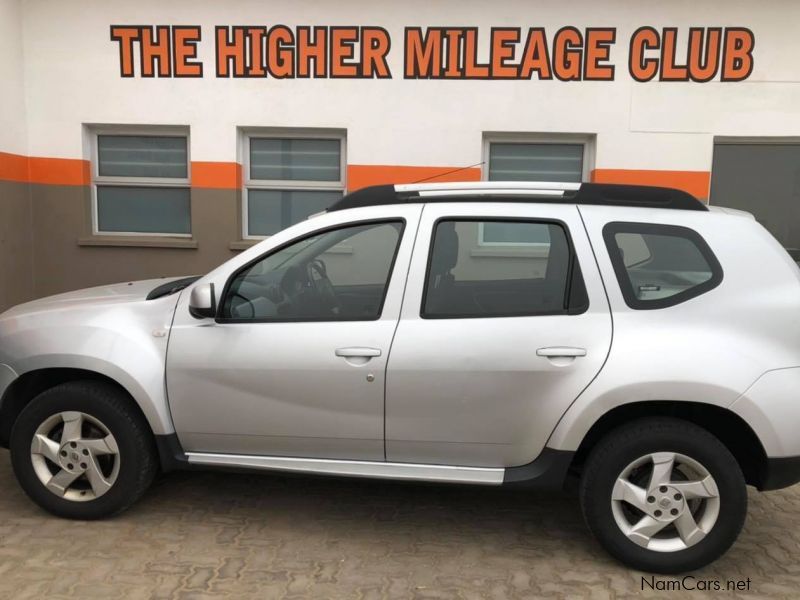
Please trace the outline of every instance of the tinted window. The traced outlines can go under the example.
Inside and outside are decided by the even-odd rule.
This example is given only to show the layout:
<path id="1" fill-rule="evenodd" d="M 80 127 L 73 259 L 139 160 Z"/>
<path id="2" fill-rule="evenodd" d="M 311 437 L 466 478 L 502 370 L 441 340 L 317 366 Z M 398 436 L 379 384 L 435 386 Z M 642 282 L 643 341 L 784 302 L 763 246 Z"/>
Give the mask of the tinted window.
<path id="1" fill-rule="evenodd" d="M 631 223 L 611 223 L 604 228 L 604 235 L 617 278 L 627 304 L 633 308 L 645 309 L 671 306 L 697 296 L 717 286 L 722 278 L 721 267 L 708 246 L 699 234 L 689 228 L 674 226 Z"/>
<path id="2" fill-rule="evenodd" d="M 272 321 L 315 321 L 374 320 L 380 316 L 386 291 L 402 230 L 402 222 L 383 222 L 339 228 L 314 235 L 288 245 L 246 267 L 233 277 L 225 297 L 222 313 L 224 319 Z"/>
<path id="3" fill-rule="evenodd" d="M 573 258 L 566 232 L 562 225 L 554 223 L 504 220 L 441 220 L 435 226 L 423 303 L 422 316 L 428 318 L 498 317 L 564 313 L 569 311 L 571 296 L 585 304 L 586 298 L 581 279 L 579 290 L 568 284 L 573 273 L 580 279 L 577 263 L 573 264 Z M 486 248 L 479 243 L 479 231 L 499 227 L 512 238 L 541 240 L 535 246 L 525 245 Z"/>

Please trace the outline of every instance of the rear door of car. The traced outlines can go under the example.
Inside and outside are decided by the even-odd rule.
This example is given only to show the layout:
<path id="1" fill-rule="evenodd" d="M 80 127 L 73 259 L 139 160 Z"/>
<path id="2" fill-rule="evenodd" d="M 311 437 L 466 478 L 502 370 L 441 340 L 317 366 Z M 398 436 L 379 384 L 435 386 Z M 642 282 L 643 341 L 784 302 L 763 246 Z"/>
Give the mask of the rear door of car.
<path id="1" fill-rule="evenodd" d="M 527 464 L 539 454 L 560 417 L 599 372 L 609 352 L 612 332 L 611 314 L 594 256 L 576 206 L 526 203 L 429 203 L 424 208 L 411 262 L 401 315 L 389 358 L 386 385 L 386 452 L 388 461 L 499 467 Z"/>

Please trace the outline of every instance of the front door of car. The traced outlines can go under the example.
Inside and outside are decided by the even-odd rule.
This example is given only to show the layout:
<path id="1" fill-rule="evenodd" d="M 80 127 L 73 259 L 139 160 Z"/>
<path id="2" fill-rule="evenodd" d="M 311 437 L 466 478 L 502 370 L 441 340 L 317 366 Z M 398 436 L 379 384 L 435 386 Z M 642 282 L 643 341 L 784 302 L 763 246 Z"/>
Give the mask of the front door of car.
<path id="1" fill-rule="evenodd" d="M 185 294 L 178 307 L 169 342 L 167 380 L 170 409 L 181 444 L 186 451 L 257 455 L 374 460 L 384 460 L 384 388 L 386 363 L 398 317 L 420 206 L 373 209 L 378 218 L 330 225 L 332 214 L 311 220 L 329 225 L 307 232 L 236 267 L 214 286 L 221 292 L 217 319 L 195 319 L 189 314 Z"/>
<path id="2" fill-rule="evenodd" d="M 599 372 L 610 349 L 612 319 L 600 276 L 577 207 L 550 203 L 460 204 L 431 203 L 425 206 L 417 236 L 402 312 L 388 365 L 386 400 L 386 452 L 388 461 L 496 467 L 528 464 L 540 453 L 560 417 Z"/>

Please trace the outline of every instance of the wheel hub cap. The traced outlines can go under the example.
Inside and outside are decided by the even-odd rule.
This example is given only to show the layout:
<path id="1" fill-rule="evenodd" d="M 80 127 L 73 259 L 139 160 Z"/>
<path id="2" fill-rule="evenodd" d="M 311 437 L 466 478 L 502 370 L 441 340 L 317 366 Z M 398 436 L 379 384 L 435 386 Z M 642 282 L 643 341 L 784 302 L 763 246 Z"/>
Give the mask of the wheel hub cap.
<path id="1" fill-rule="evenodd" d="M 622 533 L 633 542 L 654 551 L 673 552 L 695 545 L 707 535 L 716 522 L 719 512 L 719 495 L 715 480 L 704 466 L 687 456 L 670 452 L 659 452 L 644 456 L 631 463 L 621 472 L 614 485 L 611 501 L 613 516 Z"/>
<path id="2" fill-rule="evenodd" d="M 51 416 L 40 425 L 34 434 L 31 445 L 31 459 L 36 475 L 44 486 L 53 494 L 72 501 L 89 501 L 104 495 L 113 485 L 119 473 L 120 456 L 116 440 L 107 427 L 99 420 L 87 414 L 74 411 L 65 411 Z"/>

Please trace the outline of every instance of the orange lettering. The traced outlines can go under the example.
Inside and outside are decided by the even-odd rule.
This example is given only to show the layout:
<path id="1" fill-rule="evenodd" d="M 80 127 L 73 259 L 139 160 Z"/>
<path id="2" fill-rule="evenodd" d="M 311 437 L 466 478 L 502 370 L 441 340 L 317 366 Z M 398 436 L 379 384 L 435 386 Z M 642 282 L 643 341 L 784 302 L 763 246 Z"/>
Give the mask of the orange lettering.
<path id="1" fill-rule="evenodd" d="M 138 27 L 111 26 L 110 31 L 111 40 L 119 42 L 120 64 L 120 71 L 121 77 L 134 77 L 133 49 L 133 42 L 140 39 L 140 31 Z"/>
<path id="2" fill-rule="evenodd" d="M 318 78 L 323 78 L 327 76 L 326 48 L 327 40 L 327 26 L 314 27 L 314 38 L 312 42 L 311 37 L 311 27 L 298 27 L 297 32 L 297 76 L 305 78 L 310 77 L 311 69 L 311 61 L 314 60 L 314 76 Z"/>
<path id="3" fill-rule="evenodd" d="M 284 78 L 293 76 L 294 67 L 291 46 L 295 40 L 292 31 L 287 27 L 279 25 L 271 29 L 268 41 L 268 64 L 270 73 L 273 77 L 280 78 Z"/>
<path id="4" fill-rule="evenodd" d="M 442 31 L 438 29 L 429 29 L 423 37 L 421 28 L 406 28 L 404 78 L 414 79 L 423 78 L 437 78 L 441 76 L 442 58 Z"/>
<path id="5" fill-rule="evenodd" d="M 725 42 L 723 56 L 722 81 L 740 81 L 749 77 L 753 69 L 753 58 L 752 54 L 755 43 L 753 32 L 743 28 L 727 28 L 725 32 Z"/>
<path id="6" fill-rule="evenodd" d="M 581 47 L 583 43 L 582 35 L 579 30 L 573 27 L 564 27 L 556 33 L 554 44 L 554 64 L 553 66 L 555 75 L 559 80 L 566 81 L 575 81 L 581 79 L 581 70 L 582 54 Z"/>
<path id="7" fill-rule="evenodd" d="M 203 67 L 201 63 L 193 60 L 197 58 L 197 44 L 201 39 L 201 30 L 199 26 L 173 26 L 173 35 L 174 71 L 175 77 L 202 77 L 203 73 Z"/>
<path id="8" fill-rule="evenodd" d="M 358 30 L 354 27 L 331 27 L 331 77 L 349 78 L 358 77 L 358 71 L 357 66 L 353 64 L 349 64 L 344 61 L 351 60 L 354 56 L 354 45 L 358 38 Z"/>
<path id="9" fill-rule="evenodd" d="M 616 40 L 616 30 L 612 28 L 590 28 L 586 30 L 586 55 L 584 69 L 584 80 L 614 80 L 615 66 L 601 63 L 609 60 L 610 54 L 610 47 Z"/>
<path id="10" fill-rule="evenodd" d="M 230 63 L 233 62 L 233 76 L 242 78 L 245 74 L 245 40 L 244 29 L 239 27 L 231 28 L 233 33 L 233 41 L 229 41 L 228 32 L 229 27 L 225 26 L 216 26 L 216 65 L 217 77 L 230 77 Z"/>
<path id="11" fill-rule="evenodd" d="M 377 27 L 363 27 L 361 37 L 361 60 L 364 77 L 390 78 L 391 74 L 387 62 L 386 58 L 390 48 L 390 37 L 388 33 L 385 29 Z"/>
<path id="12" fill-rule="evenodd" d="M 653 27 L 641 27 L 631 37 L 629 57 L 629 72 L 634 79 L 639 82 L 646 82 L 652 80 L 656 75 L 658 71 L 658 59 L 654 58 L 645 58 L 645 50 L 654 50 L 660 48 L 660 39 L 659 34 Z"/>
<path id="13" fill-rule="evenodd" d="M 520 78 L 525 79 L 530 79 L 535 71 L 539 80 L 552 80 L 546 35 L 544 28 L 530 28 L 520 67 Z"/>

